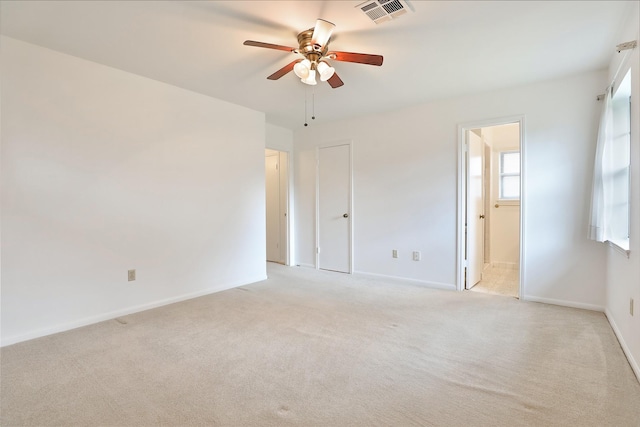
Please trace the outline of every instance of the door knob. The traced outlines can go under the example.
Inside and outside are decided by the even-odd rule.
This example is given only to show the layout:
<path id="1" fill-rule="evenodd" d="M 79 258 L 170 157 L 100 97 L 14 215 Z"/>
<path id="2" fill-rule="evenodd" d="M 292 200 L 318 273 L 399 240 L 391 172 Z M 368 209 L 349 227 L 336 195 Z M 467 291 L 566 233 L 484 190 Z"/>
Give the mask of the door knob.
<path id="1" fill-rule="evenodd" d="M 485 217 L 485 215 L 483 214 L 479 216 L 480 219 L 484 219 Z"/>
<path id="2" fill-rule="evenodd" d="M 348 213 L 347 213 L 343 214 L 344 219 L 345 218 L 348 218 L 349 217 Z"/>

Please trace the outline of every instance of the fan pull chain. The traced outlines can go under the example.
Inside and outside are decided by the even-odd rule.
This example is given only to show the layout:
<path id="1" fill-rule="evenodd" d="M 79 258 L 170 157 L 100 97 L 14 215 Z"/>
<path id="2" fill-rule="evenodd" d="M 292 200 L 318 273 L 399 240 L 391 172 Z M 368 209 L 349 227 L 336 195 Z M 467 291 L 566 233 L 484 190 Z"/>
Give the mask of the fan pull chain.
<path id="1" fill-rule="evenodd" d="M 305 116 L 304 127 L 308 126 L 308 120 L 307 122 L 308 112 L 308 91 L 306 87 L 305 89 L 305 100 L 304 98 L 305 106 Z M 312 115 L 311 119 L 315 121 L 315 90 L 312 90 L 312 104 L 311 109 L 312 111 Z"/>
<path id="2" fill-rule="evenodd" d="M 305 127 L 308 126 L 307 119 L 307 91 L 305 87 L 304 107 L 305 113 L 304 117 L 305 119 L 304 125 Z"/>

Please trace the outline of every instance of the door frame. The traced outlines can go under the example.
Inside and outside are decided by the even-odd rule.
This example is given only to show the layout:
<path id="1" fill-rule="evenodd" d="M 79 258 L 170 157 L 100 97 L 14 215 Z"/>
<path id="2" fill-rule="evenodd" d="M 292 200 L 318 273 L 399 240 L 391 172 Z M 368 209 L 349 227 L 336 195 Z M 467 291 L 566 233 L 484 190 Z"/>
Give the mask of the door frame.
<path id="1" fill-rule="evenodd" d="M 456 271 L 456 290 L 461 291 L 465 290 L 465 273 L 466 261 L 465 256 L 466 242 L 465 235 L 466 197 L 467 168 L 465 159 L 467 154 L 466 133 L 473 129 L 489 127 L 515 123 L 519 123 L 520 153 L 520 190 L 519 235 L 519 300 L 526 300 L 525 263 L 525 244 L 526 182 L 526 175 L 525 164 L 526 154 L 525 131 L 525 115 L 504 117 L 457 124 L 458 148 L 457 217 L 457 248 Z"/>
<path id="2" fill-rule="evenodd" d="M 348 185 L 349 197 L 348 196 L 349 209 L 348 228 L 349 226 L 348 239 L 349 246 L 348 250 L 349 260 L 348 259 L 349 270 L 347 274 L 352 274 L 354 270 L 354 263 L 353 244 L 354 238 L 353 234 L 354 226 L 353 180 L 353 147 L 352 140 L 340 140 L 317 145 L 315 148 L 315 160 L 316 164 L 315 183 L 315 269 L 320 270 L 319 248 L 320 236 L 320 226 L 319 213 L 320 207 L 319 178 L 320 170 L 319 172 L 320 149 L 328 148 L 347 145 L 349 149 L 349 181 Z"/>
<path id="3" fill-rule="evenodd" d="M 486 203 L 485 184 L 487 178 L 485 174 L 486 169 L 485 166 L 485 138 L 476 134 L 480 145 L 479 149 L 482 162 L 480 171 L 481 177 L 481 185 L 480 189 L 481 207 L 480 212 L 475 212 L 483 216 L 486 214 L 485 207 Z M 482 225 L 476 224 L 476 228 L 481 229 L 482 240 L 481 241 L 481 265 L 479 273 L 480 280 L 469 285 L 469 263 L 465 264 L 466 270 L 466 281 L 468 282 L 463 285 L 466 290 L 472 289 L 475 285 L 481 281 L 485 258 L 485 252 L 484 254 L 486 240 L 485 227 L 486 221 L 482 220 Z M 470 130 L 465 130 L 466 149 L 465 156 L 465 209 L 469 208 L 468 202 L 470 198 L 469 189 L 470 179 L 469 172 L 471 165 L 469 140 L 472 133 Z M 465 253 L 468 260 L 469 258 L 469 246 L 470 236 L 469 230 L 470 218 L 469 211 L 464 214 L 466 218 L 465 237 Z M 475 235 L 472 240 L 477 243 Z"/>
<path id="4" fill-rule="evenodd" d="M 287 162 L 286 191 L 285 208 L 286 212 L 285 231 L 286 237 L 285 266 L 291 266 L 295 262 L 292 258 L 295 252 L 293 246 L 294 240 L 292 231 L 293 227 L 292 219 L 293 217 L 293 205 L 292 200 L 293 176 L 292 165 L 293 160 L 291 151 L 278 148 L 273 148 L 267 145 L 265 149 L 287 154 Z M 280 172 L 282 171 L 282 167 L 280 167 Z M 283 183 L 281 179 L 279 183 Z"/>

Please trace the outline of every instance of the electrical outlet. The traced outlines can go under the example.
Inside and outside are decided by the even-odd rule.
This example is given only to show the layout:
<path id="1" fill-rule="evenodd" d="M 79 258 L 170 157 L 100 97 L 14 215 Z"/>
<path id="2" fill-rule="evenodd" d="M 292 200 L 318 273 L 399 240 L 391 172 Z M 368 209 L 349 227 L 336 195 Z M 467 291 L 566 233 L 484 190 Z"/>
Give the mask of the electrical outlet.
<path id="1" fill-rule="evenodd" d="M 629 305 L 630 315 L 633 316 L 634 314 L 634 301 L 632 297 L 630 300 L 630 307 Z"/>
<path id="2" fill-rule="evenodd" d="M 130 270 L 128 270 L 128 281 L 135 281 L 136 279 L 136 270 L 134 269 Z"/>
<path id="3" fill-rule="evenodd" d="M 420 251 L 414 251 L 413 254 L 413 260 L 416 261 L 420 261 L 421 257 L 421 255 Z"/>
<path id="4" fill-rule="evenodd" d="M 392 257 L 394 258 L 398 258 L 398 251 L 394 249 L 393 251 L 392 249 Z"/>

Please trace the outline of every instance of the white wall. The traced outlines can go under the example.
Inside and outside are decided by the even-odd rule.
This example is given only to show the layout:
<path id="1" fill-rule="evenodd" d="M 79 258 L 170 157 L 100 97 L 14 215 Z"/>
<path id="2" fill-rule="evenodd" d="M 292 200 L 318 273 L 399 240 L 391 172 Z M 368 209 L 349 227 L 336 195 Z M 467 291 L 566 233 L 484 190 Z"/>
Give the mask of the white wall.
<path id="1" fill-rule="evenodd" d="M 293 131 L 285 128 L 267 123 L 266 126 L 266 148 L 275 150 L 280 151 L 288 152 L 292 152 L 294 147 L 293 140 Z"/>
<path id="2" fill-rule="evenodd" d="M 605 86 L 606 72 L 592 72 L 543 83 L 430 103 L 399 111 L 304 128 L 295 132 L 298 254 L 300 264 L 313 265 L 315 180 L 314 147 L 329 141 L 351 139 L 353 143 L 354 187 L 354 271 L 418 280 L 431 285 L 454 288 L 456 279 L 457 125 L 523 114 L 525 118 L 525 182 L 526 192 L 525 219 L 525 299 L 550 302 L 597 309 L 604 307 L 605 248 L 586 239 L 588 203 L 599 105 L 594 98 Z M 413 250 L 422 250 L 422 261 L 412 261 L 410 255 Z M 399 249 L 401 257 L 396 260 L 391 257 L 391 249 Z"/>
<path id="3" fill-rule="evenodd" d="M 205 294 L 265 278 L 265 197 L 264 174 L 265 125 L 264 114 L 108 67 L 4 37 L 2 42 L 2 341 L 4 345 L 190 297 Z M 137 281 L 127 283 L 127 269 L 137 269 Z"/>
<path id="4" fill-rule="evenodd" d="M 627 59 L 631 65 L 632 80 L 631 143 L 630 222 L 630 249 L 628 257 L 614 249 L 607 247 L 606 312 L 608 318 L 613 326 L 635 372 L 640 380 L 640 107 L 640 47 L 636 47 Z M 636 2 L 634 11 L 629 16 L 629 20 L 623 27 L 620 37 L 616 40 L 616 44 L 633 40 L 640 40 L 640 5 Z M 620 62 L 626 55 L 615 53 L 610 66 L 609 78 L 613 78 Z M 633 297 L 635 305 L 634 316 L 629 313 L 629 301 Z"/>

